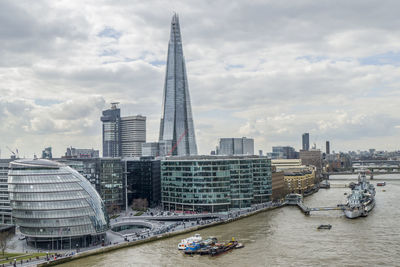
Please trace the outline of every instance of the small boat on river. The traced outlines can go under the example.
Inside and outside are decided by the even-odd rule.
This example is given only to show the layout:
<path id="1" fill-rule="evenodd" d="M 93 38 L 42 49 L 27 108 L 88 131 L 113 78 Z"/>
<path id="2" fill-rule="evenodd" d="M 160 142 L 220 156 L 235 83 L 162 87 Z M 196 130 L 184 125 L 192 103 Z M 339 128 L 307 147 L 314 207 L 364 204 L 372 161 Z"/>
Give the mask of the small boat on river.
<path id="1" fill-rule="evenodd" d="M 187 246 L 193 243 L 197 243 L 202 241 L 202 238 L 200 234 L 195 234 L 194 236 L 186 238 L 186 239 L 181 240 L 181 241 L 178 245 L 178 249 L 181 250 L 185 250 Z"/>

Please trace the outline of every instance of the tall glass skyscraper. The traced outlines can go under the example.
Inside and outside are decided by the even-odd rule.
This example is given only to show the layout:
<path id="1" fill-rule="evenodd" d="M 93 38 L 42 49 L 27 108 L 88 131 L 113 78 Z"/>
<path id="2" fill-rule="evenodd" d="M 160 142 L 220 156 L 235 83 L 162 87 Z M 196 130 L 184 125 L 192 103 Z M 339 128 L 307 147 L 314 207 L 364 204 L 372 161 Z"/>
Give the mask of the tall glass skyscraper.
<path id="1" fill-rule="evenodd" d="M 163 100 L 163 113 L 160 125 L 160 141 L 172 141 L 172 150 L 167 154 L 174 155 L 197 155 L 197 147 L 195 137 L 194 126 L 191 107 L 186 70 L 183 52 L 178 14 L 174 14 L 171 24 L 171 31 L 168 52 Z"/>

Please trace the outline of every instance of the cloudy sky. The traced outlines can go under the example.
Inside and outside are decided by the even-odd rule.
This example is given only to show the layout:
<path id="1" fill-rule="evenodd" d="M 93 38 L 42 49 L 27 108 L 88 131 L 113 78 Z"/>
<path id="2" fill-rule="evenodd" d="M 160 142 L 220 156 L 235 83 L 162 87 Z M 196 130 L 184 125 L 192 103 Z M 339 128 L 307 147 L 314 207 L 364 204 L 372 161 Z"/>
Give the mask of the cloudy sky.
<path id="1" fill-rule="evenodd" d="M 372 148 L 391 150 L 400 149 L 400 1 L 290 1 L 233 1 L 229 0 L 197 1 L 70 1 L 0 1 L 0 146 L 3 158 L 9 156 L 6 146 L 17 148 L 22 156 L 32 157 L 34 153 L 39 154 L 44 147 L 52 145 L 54 156 L 62 156 L 67 146 L 101 149 L 101 111 L 115 101 L 121 102 L 122 115 L 141 114 L 147 116 L 147 141 L 157 141 L 162 98 L 162 93 L 171 17 L 174 11 L 179 12 L 197 140 L 200 153 L 207 154 L 214 148 L 220 137 L 254 137 L 257 150 L 271 151 L 272 145 L 289 145 L 300 148 L 302 132 L 310 132 L 310 140 L 321 148 L 326 140 L 331 140 L 331 149 L 343 151 Z"/>

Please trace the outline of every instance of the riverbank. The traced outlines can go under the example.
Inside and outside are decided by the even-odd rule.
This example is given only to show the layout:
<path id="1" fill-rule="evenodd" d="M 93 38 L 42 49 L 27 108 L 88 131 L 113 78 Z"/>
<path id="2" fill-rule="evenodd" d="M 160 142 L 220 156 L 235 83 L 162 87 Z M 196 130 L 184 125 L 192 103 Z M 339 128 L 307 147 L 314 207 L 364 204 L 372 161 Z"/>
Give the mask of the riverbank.
<path id="1" fill-rule="evenodd" d="M 223 220 L 214 222 L 208 224 L 200 225 L 193 226 L 185 229 L 167 233 L 155 236 L 140 240 L 117 244 L 115 245 L 104 247 L 99 248 L 79 253 L 72 256 L 61 258 L 51 261 L 38 264 L 39 267 L 46 266 L 53 266 L 64 263 L 76 260 L 109 252 L 122 249 L 136 246 L 152 242 L 158 241 L 164 239 L 197 231 L 207 228 L 216 226 L 226 224 L 264 212 L 278 208 L 279 208 L 285 205 L 279 204 L 281 205 L 271 206 L 251 211 L 247 213 Z"/>

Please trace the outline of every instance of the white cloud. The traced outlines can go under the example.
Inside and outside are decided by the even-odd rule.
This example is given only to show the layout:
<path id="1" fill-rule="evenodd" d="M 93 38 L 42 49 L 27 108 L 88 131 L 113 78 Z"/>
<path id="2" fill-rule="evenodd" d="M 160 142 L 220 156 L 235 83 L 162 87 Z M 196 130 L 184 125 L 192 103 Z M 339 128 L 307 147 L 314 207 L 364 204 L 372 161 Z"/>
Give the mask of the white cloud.
<path id="1" fill-rule="evenodd" d="M 123 115 L 142 114 L 148 117 L 148 140 L 157 140 L 170 20 L 173 11 L 179 12 L 198 144 L 201 153 L 208 153 L 217 143 L 219 137 L 236 136 L 255 137 L 257 148 L 269 151 L 272 145 L 286 144 L 300 147 L 301 132 L 310 132 L 312 140 L 322 145 L 325 140 L 330 139 L 334 150 L 366 149 L 372 146 L 383 149 L 398 149 L 400 145 L 398 138 L 400 121 L 399 99 L 400 19 L 398 12 L 400 5 L 397 1 L 388 1 L 383 4 L 378 1 L 341 1 L 329 4 L 319 1 L 266 1 L 236 2 L 221 0 L 212 2 L 162 1 L 1 1 L 0 6 L 0 103 L 0 148 L 17 146 L 28 155 L 40 152 L 43 147 L 53 145 L 56 155 L 61 155 L 68 145 L 101 148 L 101 111 L 109 102 L 120 101 Z M 393 58 L 380 61 L 379 57 L 388 56 Z"/>

